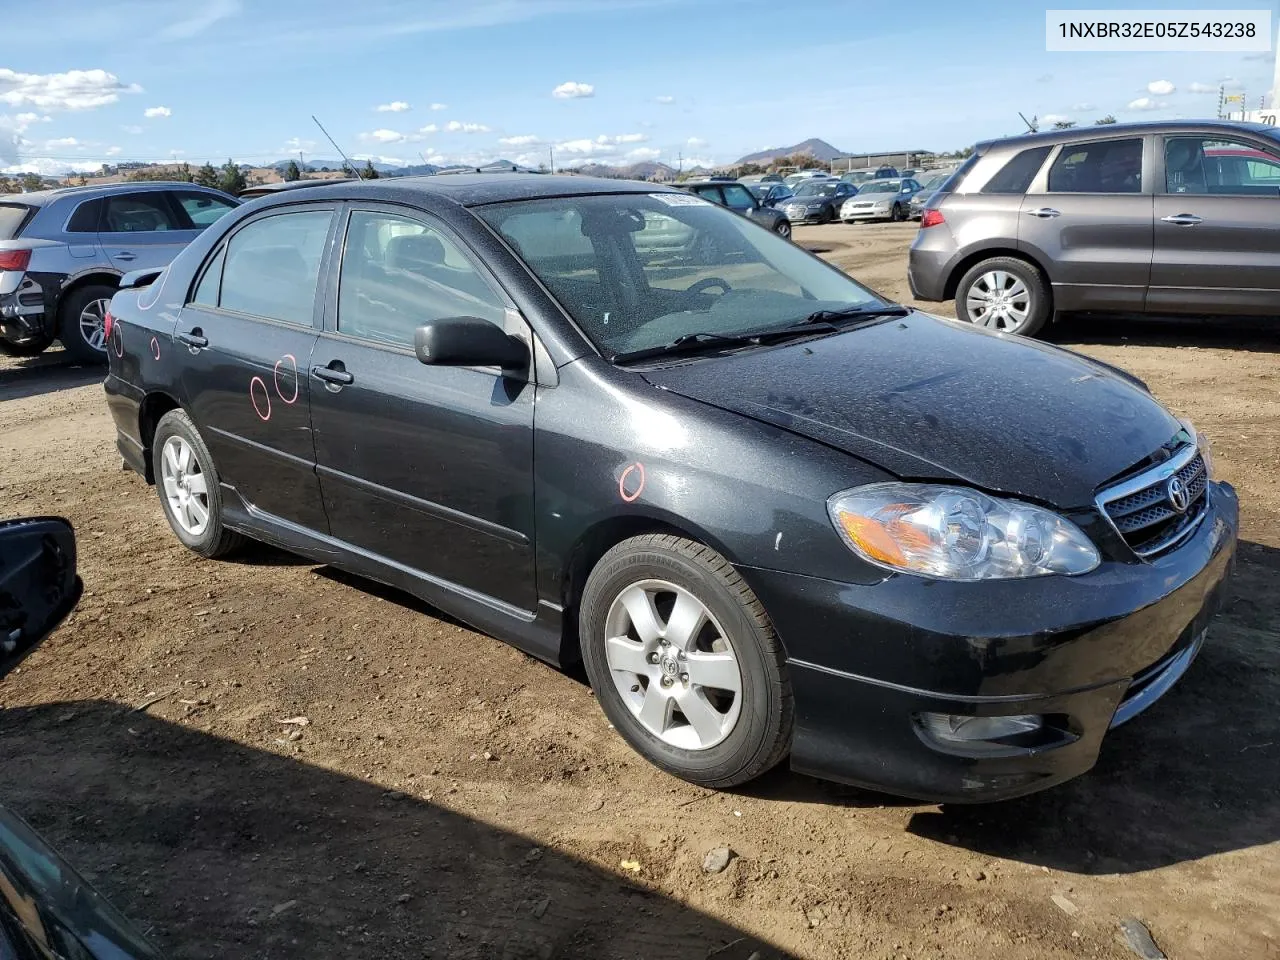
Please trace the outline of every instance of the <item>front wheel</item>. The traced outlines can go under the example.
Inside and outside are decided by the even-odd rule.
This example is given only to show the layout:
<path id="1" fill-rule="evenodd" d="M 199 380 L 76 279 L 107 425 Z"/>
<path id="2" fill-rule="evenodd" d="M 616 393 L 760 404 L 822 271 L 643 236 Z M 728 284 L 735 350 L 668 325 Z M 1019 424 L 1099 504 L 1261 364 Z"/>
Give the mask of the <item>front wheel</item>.
<path id="1" fill-rule="evenodd" d="M 759 600 L 730 564 L 711 548 L 671 535 L 645 535 L 622 542 L 606 553 L 590 574 L 582 598 L 579 625 L 584 665 L 605 715 L 633 748 L 659 767 L 689 782 L 712 788 L 728 788 L 748 782 L 777 765 L 789 751 L 795 709 L 781 645 Z"/>
<path id="2" fill-rule="evenodd" d="M 792 232 L 792 227 L 790 222 L 784 219 L 778 222 L 774 228 L 774 232 L 781 237 L 785 239 L 790 239 Z"/>
<path id="3" fill-rule="evenodd" d="M 890 218 L 891 222 L 901 222 L 904 218 L 904 212 L 902 206 L 899 204 L 895 204 L 892 209 Z"/>
<path id="4" fill-rule="evenodd" d="M 958 318 L 1000 332 L 1033 336 L 1041 330 L 1050 316 L 1051 307 L 1049 290 L 1040 272 L 1025 261 L 1008 257 L 996 257 L 978 263 L 965 273 L 957 288 L 955 304 Z"/>
<path id="5" fill-rule="evenodd" d="M 244 537 L 225 528 L 219 480 L 212 456 L 195 426 L 183 409 L 175 409 L 165 414 L 157 425 L 152 445 L 153 468 L 157 489 L 166 518 L 178 539 L 192 551 L 206 558 L 217 558 L 231 553 L 243 544 Z"/>
<path id="6" fill-rule="evenodd" d="M 55 337 L 51 334 L 41 334 L 20 340 L 13 340 L 0 336 L 0 355 L 15 357 L 32 357 L 40 354 L 51 345 Z"/>
<path id="7" fill-rule="evenodd" d="M 97 284 L 90 284 L 73 291 L 63 302 L 60 313 L 59 336 L 67 352 L 73 360 L 85 364 L 107 364 L 105 328 L 105 319 L 111 298 L 116 291 L 114 287 Z"/>

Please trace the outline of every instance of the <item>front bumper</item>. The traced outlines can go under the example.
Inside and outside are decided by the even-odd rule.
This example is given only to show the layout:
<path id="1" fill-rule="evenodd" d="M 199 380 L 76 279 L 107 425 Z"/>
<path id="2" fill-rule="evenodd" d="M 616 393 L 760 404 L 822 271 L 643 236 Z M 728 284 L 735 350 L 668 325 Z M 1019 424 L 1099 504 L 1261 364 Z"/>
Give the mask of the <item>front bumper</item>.
<path id="1" fill-rule="evenodd" d="M 846 222 L 850 222 L 862 220 L 886 220 L 891 219 L 892 213 L 892 207 L 882 209 L 871 208 L 861 209 L 856 209 L 846 212 L 842 210 L 840 215 L 842 220 Z"/>
<path id="2" fill-rule="evenodd" d="M 1149 563 L 1108 562 L 1088 576 L 963 584 L 893 574 L 876 585 L 864 586 L 750 569 L 743 571 L 767 609 L 786 648 L 797 710 L 791 765 L 798 772 L 934 802 L 996 801 L 1038 791 L 1081 774 L 1093 767 L 1106 732 L 1154 703 L 1188 669 L 1222 597 L 1235 555 L 1239 505 L 1229 485 L 1212 484 L 1209 515 L 1190 541 Z M 972 748 L 931 738 L 917 718 L 925 712 L 961 716 L 1035 715 L 1045 722 L 1038 732 Z"/>
<path id="3" fill-rule="evenodd" d="M 791 209 L 783 207 L 779 209 L 793 225 L 800 224 L 817 224 L 822 223 L 831 218 L 831 213 L 825 209 L 812 212 L 804 211 L 797 211 L 793 213 Z"/>

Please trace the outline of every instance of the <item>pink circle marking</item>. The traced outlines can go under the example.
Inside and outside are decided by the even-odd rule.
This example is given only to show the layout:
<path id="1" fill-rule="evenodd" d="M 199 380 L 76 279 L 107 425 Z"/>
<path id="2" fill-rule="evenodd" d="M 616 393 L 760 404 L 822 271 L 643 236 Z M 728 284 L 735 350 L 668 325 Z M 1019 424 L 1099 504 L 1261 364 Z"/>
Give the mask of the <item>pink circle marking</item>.
<path id="1" fill-rule="evenodd" d="M 645 472 L 643 464 L 636 461 L 625 468 L 618 481 L 618 488 L 621 499 L 625 502 L 633 502 L 639 498 L 645 487 Z M 626 489 L 628 478 L 634 473 L 638 473 L 638 486 L 629 494 Z"/>
<path id="2" fill-rule="evenodd" d="M 113 327 L 112 336 L 113 345 L 117 358 L 122 358 L 123 354 L 123 338 L 121 328 L 117 320 Z"/>
<path id="3" fill-rule="evenodd" d="M 288 404 L 293 404 L 298 398 L 300 385 L 299 384 L 296 357 L 291 354 L 284 354 L 282 358 L 276 362 L 273 368 L 273 379 L 276 391 L 282 401 Z M 285 359 L 291 361 L 293 368 L 294 389 L 292 397 L 286 398 L 281 390 L 279 382 L 279 374 L 281 365 Z"/>
<path id="4" fill-rule="evenodd" d="M 151 349 L 154 359 L 159 360 L 160 358 L 160 347 L 157 338 L 153 336 L 151 339 L 150 344 Z"/>
<path id="5" fill-rule="evenodd" d="M 271 415 L 271 405 L 270 396 L 264 382 L 261 377 L 255 376 L 250 380 L 249 390 L 249 394 L 255 410 L 260 419 L 265 422 L 269 420 Z M 266 409 L 264 414 L 254 391 L 255 384 L 262 389 L 266 405 Z"/>

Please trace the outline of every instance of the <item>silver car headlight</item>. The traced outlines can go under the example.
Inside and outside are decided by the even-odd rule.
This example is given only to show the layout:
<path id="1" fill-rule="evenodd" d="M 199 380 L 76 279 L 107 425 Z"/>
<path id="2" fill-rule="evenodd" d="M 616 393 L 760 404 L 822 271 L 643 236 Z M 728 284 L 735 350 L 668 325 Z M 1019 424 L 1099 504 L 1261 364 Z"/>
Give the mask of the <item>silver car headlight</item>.
<path id="1" fill-rule="evenodd" d="M 891 205 L 891 201 L 887 199 L 883 200 L 877 201 L 876 206 L 877 209 L 887 208 Z"/>
<path id="2" fill-rule="evenodd" d="M 941 485 L 892 482 L 864 486 L 833 495 L 828 502 L 828 513 L 839 535 L 856 554 L 879 567 L 927 577 L 964 581 L 1027 578 L 1048 575 L 1080 575 L 1095 569 L 1101 561 L 1097 549 L 1082 531 L 1071 522 L 1049 510 L 1018 501 L 993 498 L 969 488 Z"/>

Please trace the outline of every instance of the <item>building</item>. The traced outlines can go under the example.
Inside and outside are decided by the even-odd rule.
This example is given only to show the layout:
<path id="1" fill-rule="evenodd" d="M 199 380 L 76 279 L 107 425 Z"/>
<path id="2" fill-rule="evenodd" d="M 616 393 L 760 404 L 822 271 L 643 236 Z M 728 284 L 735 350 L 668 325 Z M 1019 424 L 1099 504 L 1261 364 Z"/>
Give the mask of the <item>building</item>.
<path id="1" fill-rule="evenodd" d="M 903 151 L 852 155 L 835 157 L 831 162 L 832 171 L 845 171 L 890 166 L 901 169 L 919 168 L 924 165 L 925 161 L 933 156 L 932 151 L 922 150 Z"/>

